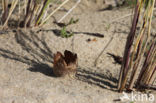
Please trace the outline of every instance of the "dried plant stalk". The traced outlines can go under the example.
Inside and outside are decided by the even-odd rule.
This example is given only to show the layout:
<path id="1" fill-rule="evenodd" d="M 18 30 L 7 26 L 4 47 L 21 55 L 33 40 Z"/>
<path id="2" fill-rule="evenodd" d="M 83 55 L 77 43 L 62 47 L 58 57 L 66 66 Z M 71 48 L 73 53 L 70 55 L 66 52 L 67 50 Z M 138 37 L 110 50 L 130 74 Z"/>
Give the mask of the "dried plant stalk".
<path id="1" fill-rule="evenodd" d="M 33 17 L 35 11 L 37 7 L 37 3 L 35 2 L 33 2 L 33 9 L 30 15 L 30 17 L 27 24 L 27 27 L 30 27 Z"/>
<path id="2" fill-rule="evenodd" d="M 145 30 L 147 26 L 148 18 L 146 16 L 146 10 L 144 14 L 142 26 L 140 32 L 138 36 L 135 44 L 134 45 L 134 50 L 133 50 L 130 62 L 129 69 L 131 69 L 132 67 L 132 65 L 135 65 L 133 66 L 133 70 L 131 76 L 129 85 L 128 89 L 131 90 L 133 88 L 135 80 L 137 79 L 137 74 L 139 70 L 138 71 L 139 67 L 138 69 L 141 60 L 143 56 L 144 51 L 146 43 L 147 43 L 148 39 L 144 40 L 145 44 L 143 47 L 143 40 L 141 40 L 145 38 L 144 34 L 145 36 Z M 137 53 L 134 64 L 133 64 L 134 56 L 135 56 L 136 52 L 137 49 Z"/>
<path id="3" fill-rule="evenodd" d="M 11 6 L 11 8 L 10 8 L 8 16 L 3 26 L 3 28 L 6 26 L 11 15 L 16 6 L 18 2 L 18 0 L 13 0 Z"/>
<path id="4" fill-rule="evenodd" d="M 38 26 L 41 21 L 41 17 L 42 17 L 45 10 L 48 6 L 50 2 L 50 0 L 45 0 L 42 8 L 41 11 L 38 16 L 35 26 Z"/>
<path id="5" fill-rule="evenodd" d="M 149 84 L 153 84 L 156 79 L 156 66 L 155 64 L 154 70 L 149 81 Z M 154 65 L 153 64 L 153 66 L 154 66 Z"/>
<path id="6" fill-rule="evenodd" d="M 26 27 L 27 25 L 28 19 L 29 21 L 30 13 L 30 8 L 32 0 L 28 0 L 26 10 L 26 14 L 24 19 L 20 24 L 21 27 Z"/>
<path id="7" fill-rule="evenodd" d="M 66 0 L 58 7 L 50 14 L 48 15 L 50 16 L 48 16 L 43 20 L 39 26 L 42 26 L 53 14 L 59 10 L 62 6 L 66 4 L 69 0 Z"/>
<path id="8" fill-rule="evenodd" d="M 135 9 L 135 12 L 133 21 L 131 29 L 129 35 L 128 35 L 126 44 L 125 49 L 123 61 L 122 66 L 120 72 L 120 74 L 118 86 L 120 92 L 124 90 L 123 89 L 125 88 L 125 86 L 127 80 L 127 76 L 129 69 L 128 69 L 130 54 L 131 50 L 135 34 L 136 28 L 138 21 L 138 19 L 140 14 L 139 10 L 140 12 L 139 7 L 139 3 L 138 3 Z"/>
<path id="9" fill-rule="evenodd" d="M 155 0 L 148 0 L 150 1 L 144 0 L 138 0 L 136 7 L 135 12 L 131 29 L 129 35 L 128 35 L 126 44 L 125 49 L 123 61 L 122 66 L 120 72 L 120 74 L 118 88 L 121 93 L 125 87 L 125 86 L 127 82 L 127 78 L 128 74 L 132 67 L 133 67 L 133 71 L 132 71 L 129 85 L 128 89 L 132 89 L 136 80 L 137 80 L 137 74 L 139 69 L 139 65 L 140 65 L 144 55 L 145 49 L 147 48 L 147 44 L 149 41 L 151 26 L 152 17 Z M 144 74 L 140 74 L 139 79 L 139 81 L 142 80 L 142 83 L 147 84 L 149 83 L 154 73 L 155 69 L 155 59 L 152 59 L 155 58 L 155 53 L 154 55 L 152 51 L 150 54 L 152 55 L 153 58 L 151 58 L 150 59 L 148 55 L 147 57 L 149 62 L 151 63 L 147 63 L 147 59 L 146 61 L 145 59 L 146 62 L 145 62 L 141 72 L 142 73 Z M 131 57 L 130 58 L 130 54 L 132 47 L 132 45 L 134 41 L 134 38 L 136 29 L 136 25 L 137 25 L 140 14 L 141 11 L 144 6 L 145 8 L 142 25 L 139 35 L 137 37 Z M 148 32 L 146 36 L 145 31 L 145 30 L 148 26 Z M 142 44 L 145 43 L 144 45 Z M 144 43 L 143 41 L 144 39 Z"/>
<path id="10" fill-rule="evenodd" d="M 74 6 L 61 18 L 58 22 L 59 23 L 68 15 L 72 12 L 73 9 L 77 7 L 77 6 L 81 1 L 82 0 L 78 0 Z"/>
<path id="11" fill-rule="evenodd" d="M 142 69 L 137 82 L 138 88 L 139 86 L 139 85 L 143 80 L 144 82 L 142 83 L 145 83 L 146 77 L 151 74 L 151 72 L 147 72 L 149 67 L 151 67 L 151 64 L 148 63 L 152 62 L 153 58 L 155 59 L 155 53 L 154 54 L 152 53 L 154 49 L 154 53 L 155 51 L 155 47 L 156 49 L 155 44 L 156 46 L 155 41 L 156 41 L 154 37 L 153 42 L 153 43 L 150 50 L 149 51 L 145 61 Z M 149 11 L 150 12 L 146 12 L 149 14 L 149 21 L 148 32 L 147 36 L 148 40 L 150 36 L 151 25 L 153 13 L 154 3 L 155 5 L 155 0 L 153 0 L 152 5 L 151 7 L 150 2 L 148 6 L 149 8 L 148 7 Z M 147 42 L 146 41 L 145 47 L 148 47 L 146 46 L 147 44 Z M 145 48 L 144 49 L 145 51 Z M 148 74 L 145 74 L 146 73 Z"/>
<path id="12" fill-rule="evenodd" d="M 2 16 L 2 23 L 4 24 L 8 16 L 9 11 L 8 6 L 8 0 L 2 0 L 3 13 Z"/>
<path id="13" fill-rule="evenodd" d="M 154 41 L 154 44 L 153 42 L 149 51 L 146 59 L 144 63 L 145 68 L 144 66 L 142 70 L 144 71 L 140 73 L 142 74 L 139 75 L 141 75 L 138 80 L 139 80 L 137 86 L 138 84 L 138 88 L 140 84 L 149 84 L 149 83 L 151 79 L 152 78 L 154 78 L 152 77 L 156 75 L 153 75 L 155 71 L 156 63 L 156 43 L 155 45 L 156 42 Z M 156 39 L 154 39 L 155 41 Z"/>

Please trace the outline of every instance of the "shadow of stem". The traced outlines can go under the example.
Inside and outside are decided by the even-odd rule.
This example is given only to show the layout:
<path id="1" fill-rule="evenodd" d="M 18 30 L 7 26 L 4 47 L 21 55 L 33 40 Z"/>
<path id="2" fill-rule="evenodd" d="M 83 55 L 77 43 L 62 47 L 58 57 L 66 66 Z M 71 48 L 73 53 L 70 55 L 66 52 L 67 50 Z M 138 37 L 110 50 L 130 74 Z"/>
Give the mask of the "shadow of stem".
<path id="1" fill-rule="evenodd" d="M 18 53 L 8 50 L 7 50 L 0 48 L 0 56 L 1 56 L 5 58 L 21 62 L 31 66 L 31 67 L 27 69 L 33 72 L 39 72 L 44 74 L 48 76 L 53 76 L 52 69 L 53 68 L 46 63 L 48 62 L 52 64 L 53 62 L 53 54 L 49 47 L 48 46 L 45 40 L 44 34 L 40 39 L 38 36 L 35 32 L 31 31 L 28 33 L 24 33 L 23 31 L 19 30 L 18 30 L 15 35 L 15 39 L 17 43 L 21 46 L 22 50 L 25 51 L 33 57 L 31 60 L 29 56 L 23 56 L 18 54 Z"/>
<path id="2" fill-rule="evenodd" d="M 77 72 L 76 78 L 77 76 L 78 80 L 89 83 L 90 84 L 96 85 L 102 88 L 107 89 L 114 91 L 117 91 L 117 84 L 118 80 L 116 78 L 107 76 L 108 75 L 104 74 L 94 72 L 94 73 L 90 71 L 86 70 L 79 69 Z"/>

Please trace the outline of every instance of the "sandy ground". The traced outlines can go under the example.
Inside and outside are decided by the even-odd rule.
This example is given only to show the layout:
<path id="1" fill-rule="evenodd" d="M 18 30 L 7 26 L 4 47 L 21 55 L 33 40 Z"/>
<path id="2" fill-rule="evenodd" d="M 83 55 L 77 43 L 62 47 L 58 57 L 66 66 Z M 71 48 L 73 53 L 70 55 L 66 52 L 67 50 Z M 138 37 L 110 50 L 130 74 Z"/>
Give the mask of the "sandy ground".
<path id="1" fill-rule="evenodd" d="M 115 8 L 112 10 L 97 11 L 100 9 L 97 5 L 95 8 L 90 8 L 82 3 L 63 22 L 68 22 L 71 17 L 80 19 L 77 24 L 70 26 L 66 29 L 74 31 L 74 36 L 67 38 L 63 38 L 55 32 L 61 29 L 57 25 L 53 24 L 53 18 L 51 18 L 44 28 L 40 29 L 30 30 L 21 30 L 18 32 L 11 32 L 5 33 L 0 35 L 0 103 L 132 103 L 132 100 L 122 101 L 114 101 L 120 98 L 123 94 L 117 92 L 117 85 L 120 67 L 120 64 L 114 64 L 114 59 L 107 55 L 108 52 L 121 56 L 123 55 L 123 53 L 127 35 L 128 35 L 131 24 L 131 17 L 127 17 L 123 19 L 115 20 L 129 13 L 133 10 L 127 8 L 123 8 L 119 9 Z M 75 78 L 57 78 L 53 75 L 52 71 L 53 63 L 53 55 L 58 51 L 62 52 L 65 50 L 69 50 L 77 53 L 78 57 L 78 67 L 77 74 Z M 58 19 L 65 13 L 60 11 L 54 16 Z M 155 101 L 152 102 L 148 101 L 143 102 L 146 103 L 156 103 L 156 92 L 152 91 L 151 92 L 155 97 Z M 97 37 L 96 34 L 104 35 L 104 37 Z M 87 39 L 94 39 L 94 41 L 88 42 Z M 133 103 L 142 103 L 142 101 L 137 101 Z M 155 25 L 153 22 L 153 28 Z M 132 94 L 127 94 L 130 96 Z"/>

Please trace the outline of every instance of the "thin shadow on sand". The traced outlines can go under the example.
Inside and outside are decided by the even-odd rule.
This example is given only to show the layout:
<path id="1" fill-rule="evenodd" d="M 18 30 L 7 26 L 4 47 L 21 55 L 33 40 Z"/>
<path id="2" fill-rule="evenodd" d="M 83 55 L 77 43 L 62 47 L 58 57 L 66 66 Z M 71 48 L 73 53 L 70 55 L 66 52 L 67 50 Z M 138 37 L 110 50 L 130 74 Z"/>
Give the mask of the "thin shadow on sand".
<path id="1" fill-rule="evenodd" d="M 76 76 L 78 79 L 78 80 L 89 83 L 90 84 L 92 84 L 100 87 L 106 89 L 114 91 L 117 91 L 117 84 L 118 80 L 115 78 L 111 76 L 107 76 L 107 74 L 97 73 L 98 72 L 93 72 L 86 70 L 82 69 L 84 70 L 80 69 L 78 69 Z"/>
<path id="2" fill-rule="evenodd" d="M 53 60 L 52 62 L 53 55 L 52 55 L 53 53 L 52 52 L 45 41 L 44 33 L 41 38 L 41 39 L 39 38 L 35 32 L 31 31 L 30 30 L 30 35 L 25 35 L 27 34 L 21 31 L 18 31 L 16 35 L 15 36 L 17 42 L 22 48 L 24 50 L 27 52 L 39 62 L 40 62 L 40 58 L 41 59 L 44 61 L 51 62 L 52 64 Z"/>
<path id="3" fill-rule="evenodd" d="M 94 66 L 96 67 L 99 59 L 100 59 L 101 56 L 107 48 L 108 46 L 109 48 L 109 46 L 113 40 L 116 32 L 116 29 L 115 29 L 113 34 L 109 41 L 108 42 L 104 47 L 103 49 L 97 57 L 94 62 Z M 115 26 L 115 28 L 116 28 L 116 27 Z"/>
<path id="4" fill-rule="evenodd" d="M 23 31 L 19 30 L 18 30 L 15 35 L 15 39 L 17 43 L 21 46 L 22 50 L 27 52 L 27 53 L 31 55 L 31 58 L 27 56 L 20 55 L 17 53 L 10 50 L 12 49 L 7 50 L 0 48 L 0 56 L 4 57 L 5 58 L 21 62 L 31 66 L 31 67 L 27 69 L 33 72 L 38 72 L 43 73 L 43 74 L 48 76 L 52 76 L 54 77 L 52 70 L 52 67 L 47 64 L 47 62 L 51 63 L 52 65 L 53 61 L 53 54 L 52 52 L 45 41 L 44 33 L 40 39 L 38 36 L 35 32 L 31 31 L 28 33 L 24 33 Z"/>
<path id="5" fill-rule="evenodd" d="M 71 33 L 78 34 L 83 34 L 91 36 L 100 37 L 98 38 L 103 38 L 104 36 L 104 35 L 99 33 L 95 33 L 83 32 L 73 32 Z M 51 31 L 57 36 L 61 36 L 61 30 L 55 29 L 51 29 L 47 30 L 40 30 L 36 32 L 42 32 L 40 31 L 44 32 L 48 32 Z M 70 31 L 67 31 L 67 33 L 70 33 Z"/>

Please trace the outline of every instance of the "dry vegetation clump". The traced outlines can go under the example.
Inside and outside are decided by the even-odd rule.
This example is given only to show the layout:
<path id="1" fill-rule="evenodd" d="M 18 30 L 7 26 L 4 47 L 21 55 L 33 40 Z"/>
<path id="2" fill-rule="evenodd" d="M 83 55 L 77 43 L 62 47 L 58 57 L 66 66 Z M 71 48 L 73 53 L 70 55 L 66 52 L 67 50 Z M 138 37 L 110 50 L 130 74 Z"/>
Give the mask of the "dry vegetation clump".
<path id="1" fill-rule="evenodd" d="M 131 91 L 132 89 L 133 91 L 133 87 L 137 87 L 137 89 L 142 89 L 142 87 L 148 88 L 152 88 L 156 89 L 156 86 L 153 85 L 154 82 L 156 77 L 156 38 L 151 36 L 151 25 L 153 14 L 155 0 L 137 0 L 137 4 L 134 11 L 135 12 L 134 15 L 132 25 L 130 31 L 130 32 L 127 38 L 127 42 L 125 48 L 124 56 L 122 65 L 120 73 L 119 82 L 118 87 L 120 92 L 121 92 L 126 88 Z M 140 30 L 138 35 L 136 35 L 136 29 L 137 25 L 141 26 L 140 27 Z M 143 19 L 140 21 L 142 21 L 141 25 L 138 24 L 139 19 Z M 130 81 L 128 81 L 128 74 L 130 74 Z M 146 52 L 144 52 L 148 49 L 147 55 L 145 57 Z M 152 42 L 151 43 L 150 38 L 152 38 Z M 143 16 L 142 17 L 142 18 L 139 17 Z M 126 86 L 127 83 L 127 88 Z M 150 48 L 149 46 L 150 44 Z M 142 63 L 143 61 L 143 65 Z"/>
<path id="2" fill-rule="evenodd" d="M 7 0 L 1 0 L 2 9 L 1 22 L 3 28 L 5 28 L 7 27 L 9 22 L 8 22 L 13 14 L 16 14 L 17 18 L 16 23 L 18 27 L 26 27 L 24 28 L 36 27 L 44 25 L 51 16 L 59 10 L 63 6 L 68 2 L 70 1 L 68 0 L 49 0 L 16 0 L 11 1 Z M 57 22 L 60 22 L 76 7 L 80 1 L 81 0 L 78 0 L 73 7 Z M 50 11 L 53 10 L 52 12 Z"/>

